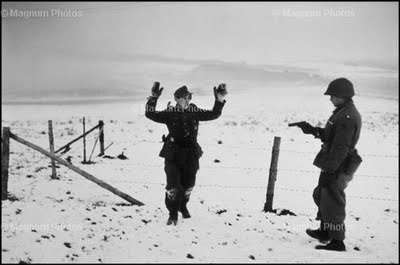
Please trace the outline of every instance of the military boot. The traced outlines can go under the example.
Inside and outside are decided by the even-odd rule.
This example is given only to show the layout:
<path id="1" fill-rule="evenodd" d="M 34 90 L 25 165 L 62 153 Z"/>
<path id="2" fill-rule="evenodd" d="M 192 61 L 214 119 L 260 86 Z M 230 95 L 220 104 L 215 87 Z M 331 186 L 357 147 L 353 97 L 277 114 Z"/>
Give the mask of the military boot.
<path id="1" fill-rule="evenodd" d="M 307 229 L 306 232 L 310 237 L 317 239 L 322 243 L 326 243 L 329 242 L 330 238 L 328 232 L 326 230 L 316 229 L 315 230 L 311 229 Z"/>
<path id="2" fill-rule="evenodd" d="M 189 202 L 191 193 L 193 189 L 193 187 L 185 189 L 183 194 L 181 202 L 179 211 L 182 213 L 182 217 L 186 219 L 189 218 L 191 218 L 191 216 L 187 208 L 187 203 Z"/>
<path id="3" fill-rule="evenodd" d="M 186 219 L 191 218 L 191 216 L 187 208 L 186 204 L 182 204 L 180 208 L 180 212 L 182 213 L 182 217 Z"/>
<path id="4" fill-rule="evenodd" d="M 177 225 L 178 217 L 178 213 L 176 212 L 170 212 L 169 217 L 167 223 L 167 225 L 175 225 L 175 226 Z"/>
<path id="5" fill-rule="evenodd" d="M 173 188 L 171 189 L 166 191 L 165 202 L 166 207 L 169 211 L 169 217 L 167 223 L 167 225 L 171 225 L 171 224 L 175 225 L 177 224 L 178 216 L 178 210 L 181 203 L 181 197 L 180 190 L 177 188 Z"/>
<path id="6" fill-rule="evenodd" d="M 338 240 L 332 239 L 332 241 L 326 245 L 318 245 L 314 248 L 321 250 L 339 251 L 346 251 L 346 248 L 344 243 L 343 240 Z"/>
<path id="7" fill-rule="evenodd" d="M 306 232 L 310 237 L 317 239 L 322 243 L 328 243 L 330 240 L 331 239 L 328 232 L 325 228 L 324 226 L 324 222 L 321 220 L 320 224 L 320 228 L 318 229 L 312 230 L 314 229 L 307 229 Z"/>

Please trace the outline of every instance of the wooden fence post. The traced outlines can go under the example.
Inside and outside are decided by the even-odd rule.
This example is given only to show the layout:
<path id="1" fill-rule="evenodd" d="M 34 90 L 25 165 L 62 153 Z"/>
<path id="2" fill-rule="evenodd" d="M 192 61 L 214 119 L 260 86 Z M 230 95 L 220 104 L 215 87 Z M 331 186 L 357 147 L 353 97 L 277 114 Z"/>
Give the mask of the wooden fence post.
<path id="1" fill-rule="evenodd" d="M 264 212 L 271 212 L 273 209 L 273 203 L 274 191 L 275 183 L 277 175 L 277 167 L 279 155 L 279 150 L 281 138 L 279 137 L 274 137 L 274 141 L 271 160 L 269 175 L 268 184 L 267 189 L 266 202 L 264 206 Z"/>
<path id="2" fill-rule="evenodd" d="M 52 122 L 50 119 L 48 122 L 49 137 L 50 151 L 53 155 L 54 153 L 54 144 L 53 129 Z M 55 160 L 53 159 L 51 159 L 51 163 L 52 171 L 51 179 L 60 179 L 57 176 L 56 169 Z"/>
<path id="3" fill-rule="evenodd" d="M 1 150 L 2 152 L 1 157 L 2 155 L 1 162 L 1 196 L 2 200 L 6 200 L 8 197 L 8 181 L 9 163 L 9 159 L 10 149 L 9 145 L 10 133 L 10 128 L 8 127 L 4 127 L 3 130 L 2 141 Z"/>
<path id="4" fill-rule="evenodd" d="M 86 158 L 86 136 L 85 132 L 86 134 L 85 129 L 85 117 L 83 117 L 83 136 L 84 134 L 83 139 L 83 163 L 87 163 Z"/>
<path id="5" fill-rule="evenodd" d="M 99 156 L 100 156 L 104 155 L 105 151 L 104 146 L 104 123 L 101 119 L 99 122 L 99 134 L 100 148 L 100 152 Z"/>

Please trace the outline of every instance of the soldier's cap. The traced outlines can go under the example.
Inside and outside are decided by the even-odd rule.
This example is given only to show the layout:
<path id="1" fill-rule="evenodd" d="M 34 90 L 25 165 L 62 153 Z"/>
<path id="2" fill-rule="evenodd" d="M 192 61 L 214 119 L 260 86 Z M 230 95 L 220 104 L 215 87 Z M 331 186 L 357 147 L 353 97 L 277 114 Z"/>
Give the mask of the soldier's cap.
<path id="1" fill-rule="evenodd" d="M 193 93 L 188 91 L 188 88 L 185 86 L 183 86 L 179 88 L 174 92 L 174 97 L 177 98 L 183 98 L 187 96 L 188 95 L 192 95 Z"/>

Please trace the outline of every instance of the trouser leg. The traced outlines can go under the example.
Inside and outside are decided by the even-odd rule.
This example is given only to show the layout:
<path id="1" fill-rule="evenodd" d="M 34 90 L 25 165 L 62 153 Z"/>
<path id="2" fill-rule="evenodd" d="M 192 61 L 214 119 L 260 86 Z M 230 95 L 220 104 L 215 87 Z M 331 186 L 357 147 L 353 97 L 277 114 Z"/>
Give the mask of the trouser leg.
<path id="1" fill-rule="evenodd" d="M 320 207 L 321 213 L 322 218 L 324 222 L 324 227 L 328 232 L 330 237 L 337 240 L 345 240 L 345 226 L 344 222 L 346 215 L 345 209 L 346 203 L 346 195 L 344 191 L 348 184 L 349 180 L 346 175 L 342 174 L 338 174 L 337 179 L 329 183 L 328 187 L 321 189 Z"/>
<path id="2" fill-rule="evenodd" d="M 165 169 L 167 180 L 166 192 L 165 197 L 165 204 L 170 213 L 170 214 L 177 215 L 182 199 L 183 189 L 182 185 L 180 184 L 181 172 L 178 166 L 173 161 L 165 160 Z"/>
<path id="3" fill-rule="evenodd" d="M 183 188 L 182 199 L 180 209 L 184 218 L 190 218 L 190 216 L 189 212 L 187 208 L 187 203 L 188 203 L 190 199 L 191 193 L 195 185 L 196 175 L 198 168 L 198 162 L 199 161 L 190 161 L 184 168 L 183 174 L 181 179 L 181 183 Z M 192 162 L 196 162 L 197 162 L 197 164 L 195 163 L 194 163 L 194 167 Z"/>
<path id="4" fill-rule="evenodd" d="M 314 202 L 318 208 L 317 214 L 316 216 L 316 220 L 321 220 L 322 223 L 321 211 L 320 210 L 321 193 L 321 188 L 318 184 L 318 186 L 314 188 L 313 194 L 312 194 Z"/>
<path id="5" fill-rule="evenodd" d="M 196 177 L 196 175 L 198 168 L 194 167 L 190 164 L 184 168 L 183 174 L 181 178 L 181 184 L 183 188 L 184 191 L 182 195 L 183 195 L 183 198 L 182 203 L 186 205 L 190 198 L 191 193 L 195 185 Z"/>

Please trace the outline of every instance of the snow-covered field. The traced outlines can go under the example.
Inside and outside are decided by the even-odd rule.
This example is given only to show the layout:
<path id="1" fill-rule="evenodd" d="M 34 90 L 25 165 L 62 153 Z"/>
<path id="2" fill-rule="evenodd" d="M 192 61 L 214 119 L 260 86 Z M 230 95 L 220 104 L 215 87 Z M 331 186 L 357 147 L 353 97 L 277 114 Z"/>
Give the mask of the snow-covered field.
<path id="1" fill-rule="evenodd" d="M 83 133 L 81 119 L 85 115 L 88 129 L 96 125 L 100 119 L 105 121 L 105 146 L 113 143 L 105 154 L 116 157 L 123 152 L 129 160 L 111 159 L 97 157 L 99 149 L 98 143 L 92 157 L 94 164 L 84 165 L 82 141 L 76 142 L 63 158 L 70 156 L 73 164 L 146 204 L 142 207 L 130 206 L 127 202 L 63 166 L 56 170 L 60 180 L 50 180 L 50 160 L 39 153 L 11 140 L 9 191 L 19 200 L 2 202 L 2 262 L 130 262 L 134 263 L 143 262 L 258 263 L 281 262 L 366 262 L 399 263 L 398 188 L 398 100 L 356 96 L 354 100 L 364 120 L 358 149 L 364 160 L 354 179 L 347 188 L 346 253 L 328 252 L 314 249 L 318 242 L 308 237 L 304 232 L 306 228 L 319 226 L 315 220 L 316 208 L 312 200 L 312 191 L 317 182 L 318 172 L 312 161 L 320 146 L 319 142 L 297 128 L 289 128 L 286 123 L 304 120 L 323 127 L 333 108 L 328 97 L 323 95 L 324 87 L 296 87 L 296 89 L 283 88 L 268 90 L 249 88 L 228 95 L 227 102 L 220 119 L 200 124 L 199 141 L 204 150 L 196 185 L 188 206 L 192 215 L 191 219 L 180 219 L 175 227 L 165 225 L 168 214 L 164 204 L 164 192 L 165 178 L 162 159 L 158 155 L 161 145 L 161 136 L 168 132 L 164 125 L 154 123 L 144 117 L 145 99 L 141 102 L 83 105 L 2 105 L 2 127 L 9 126 L 14 134 L 43 147 L 48 147 L 47 120 L 53 120 L 56 149 Z M 275 185 L 274 208 L 291 210 L 296 216 L 263 213 L 273 140 L 275 136 L 281 137 L 277 181 Z M 211 108 L 213 101 L 212 88 L 210 83 L 210 95 L 193 98 L 193 103 L 204 108 Z M 159 109 L 163 109 L 172 98 L 173 88 L 166 88 L 159 103 Z M 89 157 L 97 136 L 97 131 L 87 137 L 87 157 Z"/>

